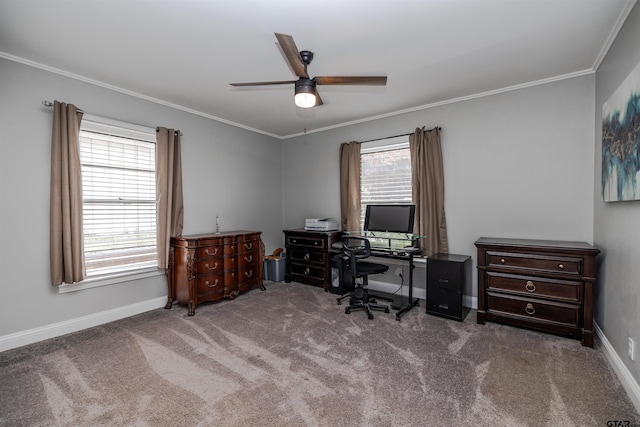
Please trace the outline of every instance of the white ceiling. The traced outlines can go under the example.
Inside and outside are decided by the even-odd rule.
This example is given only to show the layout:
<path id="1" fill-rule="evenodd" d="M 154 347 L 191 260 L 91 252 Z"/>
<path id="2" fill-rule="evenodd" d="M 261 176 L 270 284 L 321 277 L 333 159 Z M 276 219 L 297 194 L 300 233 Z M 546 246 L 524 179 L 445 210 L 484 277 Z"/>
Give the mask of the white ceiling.
<path id="1" fill-rule="evenodd" d="M 284 138 L 312 131 L 423 108 L 503 90 L 594 72 L 636 0 L 248 0 L 0 0 L 0 56 L 26 63 L 167 104 L 262 133 Z M 309 75 L 388 75 L 387 87 L 318 86 L 324 105 L 307 110 L 297 108 L 293 102 L 293 85 L 235 89 L 229 83 L 296 79 L 276 42 L 274 31 L 292 35 L 299 49 L 314 51 L 315 57 L 309 68 Z"/>

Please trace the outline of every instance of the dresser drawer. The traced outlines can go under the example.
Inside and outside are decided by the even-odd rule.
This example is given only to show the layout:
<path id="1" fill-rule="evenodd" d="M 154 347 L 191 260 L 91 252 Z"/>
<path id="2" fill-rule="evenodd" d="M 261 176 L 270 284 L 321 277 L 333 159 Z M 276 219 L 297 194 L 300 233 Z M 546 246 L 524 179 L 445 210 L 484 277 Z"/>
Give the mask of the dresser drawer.
<path id="1" fill-rule="evenodd" d="M 580 323 L 581 309 L 579 305 L 520 297 L 516 296 L 509 296 L 502 294 L 491 292 L 487 292 L 487 314 L 504 314 L 530 320 L 546 322 L 574 327 L 578 327 Z"/>
<path id="2" fill-rule="evenodd" d="M 551 299 L 568 302 L 578 303 L 582 303 L 582 282 L 530 276 L 507 274 L 495 272 L 486 272 L 486 286 L 489 291 L 496 291 L 527 296 L 535 298 L 537 297 Z"/>
<path id="3" fill-rule="evenodd" d="M 222 272 L 224 268 L 223 262 L 223 258 L 211 258 L 197 262 L 196 273 L 198 276 Z"/>
<path id="4" fill-rule="evenodd" d="M 240 292 L 244 292 L 254 286 L 260 280 L 259 273 L 259 268 L 256 264 L 252 266 L 247 266 L 238 270 L 238 288 Z"/>
<path id="5" fill-rule="evenodd" d="M 579 276 L 582 272 L 582 258 L 564 257 L 560 256 L 531 254 L 532 253 L 499 252 L 487 251 L 487 255 L 486 266 L 492 268 L 504 268 L 526 270 L 534 271 L 538 274 L 545 273 L 554 273 L 567 274 Z"/>
<path id="6" fill-rule="evenodd" d="M 196 279 L 196 293 L 200 295 L 201 294 L 207 294 L 213 292 L 222 292 L 223 288 L 223 282 L 224 278 L 223 274 L 214 274 L 210 275 L 206 275 L 200 276 Z"/>
<path id="7" fill-rule="evenodd" d="M 312 278 L 324 279 L 326 270 L 323 266 L 318 266 L 310 265 L 295 263 L 291 263 L 291 272 L 293 275 L 297 275 Z"/>
<path id="8" fill-rule="evenodd" d="M 286 246 L 292 247 L 307 248 L 316 248 L 322 250 L 328 250 L 325 244 L 326 240 L 321 236 L 316 237 L 314 236 L 286 236 Z"/>
<path id="9" fill-rule="evenodd" d="M 214 246 L 201 247 L 197 248 L 196 252 L 196 256 L 198 260 L 203 260 L 222 256 L 222 245 Z"/>
<path id="10" fill-rule="evenodd" d="M 255 264 L 257 265 L 259 259 L 259 255 L 258 251 L 254 250 L 252 251 L 243 253 L 238 255 L 238 268 L 241 269 Z"/>
<path id="11" fill-rule="evenodd" d="M 248 241 L 246 242 L 239 242 L 237 246 L 238 246 L 238 253 L 242 253 L 258 251 L 259 249 L 259 241 Z"/>
<path id="12" fill-rule="evenodd" d="M 306 250 L 302 250 L 290 249 L 289 252 L 292 261 L 298 261 L 316 263 L 325 263 L 326 259 L 326 254 L 323 252 L 319 252 Z"/>

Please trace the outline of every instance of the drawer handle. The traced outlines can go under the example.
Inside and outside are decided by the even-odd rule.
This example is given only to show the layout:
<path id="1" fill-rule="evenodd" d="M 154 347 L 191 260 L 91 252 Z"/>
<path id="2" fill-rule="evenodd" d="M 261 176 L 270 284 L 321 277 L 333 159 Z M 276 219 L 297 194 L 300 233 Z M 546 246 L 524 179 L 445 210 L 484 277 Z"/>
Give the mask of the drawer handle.
<path id="1" fill-rule="evenodd" d="M 246 244 L 245 242 L 245 248 L 248 249 L 252 249 L 252 243 Z"/>
<path id="2" fill-rule="evenodd" d="M 559 264 L 558 266 L 560 269 L 564 269 L 564 265 L 563 264 Z"/>
<path id="3" fill-rule="evenodd" d="M 536 291 L 536 287 L 532 281 L 527 281 L 525 287 L 527 291 L 531 293 Z"/>
<path id="4" fill-rule="evenodd" d="M 306 268 L 304 272 L 305 275 L 309 275 L 310 273 L 310 269 L 308 268 Z"/>
<path id="5" fill-rule="evenodd" d="M 253 273 L 253 271 L 251 270 L 247 272 L 245 272 L 245 276 L 249 278 L 250 277 L 252 277 Z"/>
<path id="6" fill-rule="evenodd" d="M 216 279 L 214 283 L 215 284 L 209 284 L 211 283 L 207 280 L 206 282 L 205 280 L 205 284 L 209 287 L 216 287 L 218 284 L 218 279 Z"/>
<path id="7" fill-rule="evenodd" d="M 244 258 L 246 262 L 251 262 L 253 259 L 253 257 L 251 256 L 245 256 Z"/>
<path id="8" fill-rule="evenodd" d="M 304 257 L 303 255 L 304 260 L 308 260 L 310 259 L 310 255 L 309 253 L 305 253 Z"/>
<path id="9" fill-rule="evenodd" d="M 205 267 L 209 270 L 216 270 L 218 266 L 218 262 L 216 262 L 213 267 L 209 267 L 209 264 L 207 263 L 206 262 Z"/>
<path id="10" fill-rule="evenodd" d="M 217 254 L 218 250 L 218 248 L 215 248 L 215 249 L 213 253 L 209 252 L 209 250 L 207 247 L 205 250 L 205 254 L 209 256 L 212 256 Z"/>
<path id="11" fill-rule="evenodd" d="M 531 303 L 527 303 L 526 307 L 525 308 L 525 312 L 530 315 L 536 314 L 535 313 L 535 309 Z"/>
<path id="12" fill-rule="evenodd" d="M 505 263 L 505 259 L 503 258 L 499 261 L 504 264 Z"/>

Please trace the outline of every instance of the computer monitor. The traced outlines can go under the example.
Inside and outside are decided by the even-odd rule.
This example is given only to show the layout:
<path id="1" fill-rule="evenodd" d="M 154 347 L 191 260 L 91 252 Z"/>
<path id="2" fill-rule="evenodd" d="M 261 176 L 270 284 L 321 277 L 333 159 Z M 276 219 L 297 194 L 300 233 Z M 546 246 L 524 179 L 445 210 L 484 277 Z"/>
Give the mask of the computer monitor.
<path id="1" fill-rule="evenodd" d="M 413 233 L 415 212 L 415 205 L 411 204 L 379 204 L 374 205 L 367 205 L 366 210 L 364 227 L 364 231 L 380 232 Z"/>

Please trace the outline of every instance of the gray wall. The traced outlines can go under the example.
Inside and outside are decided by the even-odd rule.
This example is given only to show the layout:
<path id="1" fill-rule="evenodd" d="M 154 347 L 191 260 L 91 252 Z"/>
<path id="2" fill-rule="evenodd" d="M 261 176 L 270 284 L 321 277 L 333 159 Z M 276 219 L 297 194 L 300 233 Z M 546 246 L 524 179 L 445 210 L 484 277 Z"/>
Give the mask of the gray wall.
<path id="1" fill-rule="evenodd" d="M 352 140 L 363 140 L 410 132 L 417 126 L 442 126 L 443 153 L 445 162 L 446 206 L 451 252 L 473 255 L 475 264 L 475 240 L 481 236 L 494 236 L 592 241 L 602 249 L 596 303 L 596 321 L 636 379 L 640 378 L 638 363 L 626 359 L 627 336 L 640 340 L 638 329 L 638 294 L 640 271 L 636 257 L 640 250 L 640 229 L 637 225 L 639 202 L 602 203 L 600 193 L 600 139 L 601 105 L 640 60 L 640 10 L 636 7 L 596 75 L 585 76 L 441 106 L 369 122 L 279 141 L 191 114 L 0 58 L 0 199 L 0 288 L 4 301 L 0 316 L 0 337 L 167 295 L 163 276 L 59 295 L 49 284 L 48 245 L 49 173 L 51 110 L 43 108 L 40 101 L 56 99 L 74 103 L 89 113 L 153 127 L 160 125 L 182 129 L 185 194 L 185 234 L 212 231 L 218 214 L 223 230 L 246 228 L 262 230 L 267 252 L 283 245 L 282 228 L 301 228 L 305 217 L 339 216 L 338 163 L 339 143 Z M 476 297 L 475 285 L 466 295 Z"/>
<path id="2" fill-rule="evenodd" d="M 484 236 L 593 241 L 593 204 L 594 154 L 593 139 L 594 105 L 593 96 L 594 74 L 489 96 L 299 137 L 284 142 L 284 224 L 287 229 L 303 226 L 305 217 L 331 216 L 339 219 L 339 144 L 346 141 L 371 139 L 411 132 L 418 126 L 441 126 L 445 177 L 445 199 L 450 253 L 473 255 L 475 267 L 475 239 Z M 474 272 L 473 287 L 464 291 L 468 297 L 477 297 Z M 419 279 L 415 286 L 425 288 L 424 279 Z M 386 280 L 393 281 L 392 272 Z"/>
<path id="3" fill-rule="evenodd" d="M 181 129 L 183 133 L 183 167 L 185 214 L 185 234 L 215 231 L 215 216 L 219 215 L 222 230 L 247 229 L 262 230 L 267 251 L 281 245 L 282 233 L 281 144 L 278 140 L 124 94 L 0 58 L 0 116 L 2 132 L 0 139 L 0 293 L 3 297 L 3 307 L 0 311 L 0 336 L 41 327 L 161 297 L 167 294 L 165 277 L 161 276 L 63 294 L 51 287 L 49 276 L 49 187 L 52 110 L 42 106 L 42 100 L 70 102 L 91 114 L 152 127 L 163 126 Z"/>
<path id="4" fill-rule="evenodd" d="M 640 7 L 636 6 L 627 19 L 623 27 L 596 74 L 595 166 L 594 205 L 594 241 L 602 250 L 596 297 L 595 319 L 605 335 L 637 382 L 640 381 L 640 264 L 638 257 L 640 253 L 640 201 L 606 203 L 602 201 L 601 189 L 602 133 L 602 106 L 628 75 L 640 62 Z M 636 341 L 636 360 L 632 361 L 627 355 L 628 336 Z"/>

